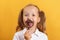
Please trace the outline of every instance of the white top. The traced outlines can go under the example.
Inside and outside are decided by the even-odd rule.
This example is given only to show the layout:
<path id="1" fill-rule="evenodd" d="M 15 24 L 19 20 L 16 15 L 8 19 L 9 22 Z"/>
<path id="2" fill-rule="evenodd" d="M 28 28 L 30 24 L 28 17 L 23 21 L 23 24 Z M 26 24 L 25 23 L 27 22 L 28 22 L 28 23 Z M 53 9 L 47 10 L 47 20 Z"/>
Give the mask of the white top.
<path id="1" fill-rule="evenodd" d="M 47 35 L 41 32 L 37 29 L 36 30 L 34 34 L 33 32 L 31 39 L 29 40 L 48 40 L 48 39 Z M 24 29 L 18 32 L 16 32 L 13 38 L 13 40 L 25 40 L 24 37 L 24 33 L 25 33 L 27 29 L 25 27 Z"/>

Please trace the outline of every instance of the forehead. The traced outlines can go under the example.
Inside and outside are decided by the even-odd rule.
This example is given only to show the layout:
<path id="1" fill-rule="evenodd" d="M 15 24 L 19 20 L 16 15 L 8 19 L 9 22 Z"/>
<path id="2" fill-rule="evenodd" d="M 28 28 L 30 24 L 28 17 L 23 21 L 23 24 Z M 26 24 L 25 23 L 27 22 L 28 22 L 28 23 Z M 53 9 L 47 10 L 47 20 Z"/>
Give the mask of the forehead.
<path id="1" fill-rule="evenodd" d="M 38 8 L 34 6 L 26 6 L 23 11 L 26 12 L 38 12 Z"/>

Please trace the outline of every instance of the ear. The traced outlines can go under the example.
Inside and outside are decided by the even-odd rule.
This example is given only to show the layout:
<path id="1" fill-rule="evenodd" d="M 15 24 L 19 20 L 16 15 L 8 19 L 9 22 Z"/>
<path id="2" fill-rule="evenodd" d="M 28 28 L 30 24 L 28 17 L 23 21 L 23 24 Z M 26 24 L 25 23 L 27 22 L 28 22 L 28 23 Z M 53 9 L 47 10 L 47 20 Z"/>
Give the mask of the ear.
<path id="1" fill-rule="evenodd" d="M 40 21 L 40 17 L 38 17 L 38 24 Z"/>

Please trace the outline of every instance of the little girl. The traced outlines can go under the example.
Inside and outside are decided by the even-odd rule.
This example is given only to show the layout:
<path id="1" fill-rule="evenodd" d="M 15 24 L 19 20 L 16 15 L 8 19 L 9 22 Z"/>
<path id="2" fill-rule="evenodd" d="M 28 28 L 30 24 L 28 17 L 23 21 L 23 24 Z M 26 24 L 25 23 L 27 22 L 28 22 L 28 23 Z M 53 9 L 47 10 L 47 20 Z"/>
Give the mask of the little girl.
<path id="1" fill-rule="evenodd" d="M 47 35 L 45 33 L 45 24 L 44 26 L 45 22 L 45 15 L 43 11 L 39 10 L 39 9 L 36 5 L 30 4 L 28 5 L 22 9 L 20 15 L 19 13 L 18 23 L 17 30 L 20 29 L 21 29 L 21 30 L 15 33 L 13 40 L 48 40 Z"/>

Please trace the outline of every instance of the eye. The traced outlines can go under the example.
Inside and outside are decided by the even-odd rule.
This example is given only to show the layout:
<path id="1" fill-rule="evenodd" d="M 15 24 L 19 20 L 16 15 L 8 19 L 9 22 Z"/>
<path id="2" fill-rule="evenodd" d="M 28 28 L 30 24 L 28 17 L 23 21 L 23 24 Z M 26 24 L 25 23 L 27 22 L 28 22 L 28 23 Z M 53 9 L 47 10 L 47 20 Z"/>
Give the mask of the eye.
<path id="1" fill-rule="evenodd" d="M 33 13 L 32 16 L 35 16 Z"/>
<path id="2" fill-rule="evenodd" d="M 28 16 L 28 14 L 25 14 L 25 16 Z"/>

